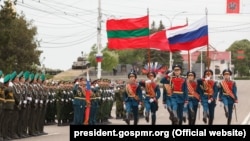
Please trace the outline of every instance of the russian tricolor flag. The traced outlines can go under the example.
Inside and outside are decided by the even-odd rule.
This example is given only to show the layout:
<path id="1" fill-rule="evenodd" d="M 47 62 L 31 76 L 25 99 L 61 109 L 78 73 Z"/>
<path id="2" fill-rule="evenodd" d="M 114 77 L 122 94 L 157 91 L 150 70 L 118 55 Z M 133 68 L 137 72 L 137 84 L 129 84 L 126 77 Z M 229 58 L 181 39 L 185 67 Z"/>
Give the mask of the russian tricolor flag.
<path id="1" fill-rule="evenodd" d="M 205 17 L 192 24 L 189 25 L 182 28 L 178 28 L 175 30 L 167 30 L 167 32 L 166 32 L 170 48 L 172 49 L 170 50 L 191 50 L 191 49 L 203 46 L 208 45 L 208 28 L 206 15 Z"/>
<path id="2" fill-rule="evenodd" d="M 96 56 L 96 62 L 102 62 L 102 56 Z"/>

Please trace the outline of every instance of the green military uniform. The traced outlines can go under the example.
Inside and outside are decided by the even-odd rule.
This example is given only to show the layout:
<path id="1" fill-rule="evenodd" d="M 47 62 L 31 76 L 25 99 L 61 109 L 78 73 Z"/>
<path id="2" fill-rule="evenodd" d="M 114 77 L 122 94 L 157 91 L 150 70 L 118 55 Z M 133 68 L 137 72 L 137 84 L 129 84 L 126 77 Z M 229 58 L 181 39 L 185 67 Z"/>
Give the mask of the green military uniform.
<path id="1" fill-rule="evenodd" d="M 118 83 L 116 86 L 115 92 L 115 96 L 114 100 L 115 98 L 116 109 L 115 114 L 116 112 L 116 119 L 119 119 L 124 118 L 125 115 L 123 114 L 125 114 L 123 106 L 123 94 L 125 90 L 125 85 L 123 84 Z"/>
<path id="2" fill-rule="evenodd" d="M 0 79 L 1 77 L 0 86 L 0 124 L 1 122 L 0 127 L 0 141 L 4 140 L 3 139 L 3 127 L 2 125 L 4 124 L 2 124 L 4 121 L 3 117 L 4 117 L 3 107 L 5 102 L 4 88 L 4 84 L 2 76 L 3 76 L 3 73 L 0 69 Z"/>
<path id="3" fill-rule="evenodd" d="M 13 112 L 15 104 L 15 102 L 12 89 L 11 88 L 9 85 L 9 83 L 11 79 L 11 74 L 7 74 L 4 78 L 4 92 L 5 100 L 3 112 L 4 117 L 3 118 L 4 122 L 2 122 L 2 128 L 3 126 L 2 130 L 3 138 L 4 140 L 8 140 L 12 139 L 11 130 L 12 130 L 11 126 L 10 126 L 13 121 L 12 122 L 11 118 L 9 118 L 13 116 Z"/>

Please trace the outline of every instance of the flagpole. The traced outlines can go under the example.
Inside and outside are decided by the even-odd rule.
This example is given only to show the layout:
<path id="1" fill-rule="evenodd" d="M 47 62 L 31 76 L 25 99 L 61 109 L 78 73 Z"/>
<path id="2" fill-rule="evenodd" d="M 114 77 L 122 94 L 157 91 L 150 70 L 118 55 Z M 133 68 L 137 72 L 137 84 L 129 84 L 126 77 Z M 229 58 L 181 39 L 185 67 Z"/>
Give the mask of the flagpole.
<path id="1" fill-rule="evenodd" d="M 148 47 L 149 47 L 147 51 L 148 53 L 148 58 L 149 70 L 152 68 L 150 68 L 151 56 L 151 52 L 150 45 L 149 34 L 148 37 Z M 147 15 L 149 19 L 149 8 L 147 8 Z M 149 20 L 147 21 L 149 22 Z M 149 23 L 147 24 L 149 25 Z M 148 27 L 149 27 L 150 26 L 148 26 Z"/>
<path id="2" fill-rule="evenodd" d="M 97 52 L 96 56 L 97 60 L 96 58 L 97 62 L 97 78 L 100 79 L 101 77 L 101 63 L 102 59 L 101 46 L 101 10 L 100 6 L 101 8 L 101 4 L 100 0 L 98 2 L 98 19 L 97 32 L 98 30 L 97 39 Z"/>
<path id="3" fill-rule="evenodd" d="M 209 44 L 207 44 L 207 53 L 206 57 L 207 65 L 207 69 L 211 68 L 210 67 L 209 60 Z M 207 16 L 207 7 L 205 10 L 206 18 L 206 23 L 208 21 Z M 202 73 L 202 72 L 201 71 L 201 73 Z"/>

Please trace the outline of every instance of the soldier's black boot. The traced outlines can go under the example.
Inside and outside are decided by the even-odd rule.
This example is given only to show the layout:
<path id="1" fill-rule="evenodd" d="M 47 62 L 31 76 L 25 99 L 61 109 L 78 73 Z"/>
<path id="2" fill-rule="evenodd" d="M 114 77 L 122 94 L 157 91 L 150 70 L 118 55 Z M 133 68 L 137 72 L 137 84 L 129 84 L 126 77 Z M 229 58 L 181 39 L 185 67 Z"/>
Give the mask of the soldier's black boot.
<path id="1" fill-rule="evenodd" d="M 203 114 L 203 122 L 206 123 L 207 123 L 207 120 L 208 116 L 207 112 L 204 111 Z"/>
<path id="2" fill-rule="evenodd" d="M 134 121 L 134 125 L 138 125 L 138 118 L 135 118 Z"/>
<path id="3" fill-rule="evenodd" d="M 156 123 L 156 117 L 155 113 L 152 113 L 152 117 L 151 115 L 152 121 L 151 120 L 152 123 L 150 124 L 155 125 Z"/>
<path id="4" fill-rule="evenodd" d="M 169 107 L 167 107 L 167 109 L 170 115 L 169 119 L 172 120 L 173 120 L 173 116 L 174 117 L 172 109 Z"/>
<path id="5" fill-rule="evenodd" d="M 126 113 L 125 122 L 128 124 L 126 125 L 130 125 L 130 117 L 129 113 Z"/>
<path id="6" fill-rule="evenodd" d="M 229 118 L 227 120 L 227 125 L 231 125 L 231 120 L 233 119 Z"/>
<path id="7" fill-rule="evenodd" d="M 229 114 L 228 116 L 229 113 L 228 112 L 228 106 L 224 106 L 225 114 L 226 118 L 228 118 Z"/>
<path id="8" fill-rule="evenodd" d="M 145 118 L 146 122 L 149 122 L 149 112 L 145 112 Z"/>
<path id="9" fill-rule="evenodd" d="M 175 109 L 173 112 L 173 122 L 176 126 L 179 122 L 179 120 L 177 115 L 177 111 Z"/>

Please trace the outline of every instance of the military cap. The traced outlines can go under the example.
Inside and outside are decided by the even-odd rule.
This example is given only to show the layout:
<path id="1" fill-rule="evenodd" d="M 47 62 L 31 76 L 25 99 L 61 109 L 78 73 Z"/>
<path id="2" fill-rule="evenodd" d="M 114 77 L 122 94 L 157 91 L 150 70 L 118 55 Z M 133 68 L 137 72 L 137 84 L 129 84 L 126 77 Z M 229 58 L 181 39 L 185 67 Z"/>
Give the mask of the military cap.
<path id="1" fill-rule="evenodd" d="M 11 76 L 10 81 L 14 80 L 15 79 L 17 75 L 16 71 L 15 71 L 11 73 Z"/>
<path id="2" fill-rule="evenodd" d="M 1 69 L 0 71 L 0 77 L 4 76 L 3 75 L 3 73 Z"/>
<path id="3" fill-rule="evenodd" d="M 172 70 L 174 70 L 176 68 L 182 69 L 182 66 L 178 64 L 176 64 L 172 66 Z"/>
<path id="4" fill-rule="evenodd" d="M 76 77 L 73 82 L 73 83 L 77 83 L 75 82 L 79 80 L 79 79 L 80 78 Z"/>
<path id="5" fill-rule="evenodd" d="M 36 73 L 34 77 L 34 80 L 37 80 L 39 77 L 39 73 Z"/>
<path id="6" fill-rule="evenodd" d="M 41 74 L 39 78 L 42 80 L 40 81 L 44 81 L 45 79 L 45 74 Z"/>
<path id="7" fill-rule="evenodd" d="M 229 73 L 227 74 L 232 75 L 232 71 L 228 69 L 225 69 L 225 71 L 224 69 L 222 73 L 223 75 Z"/>
<path id="8" fill-rule="evenodd" d="M 195 79 L 196 76 L 196 73 L 193 71 L 188 71 L 187 74 L 187 76 L 192 75 L 193 75 Z"/>
<path id="9" fill-rule="evenodd" d="M 147 77 L 150 77 L 148 76 L 153 75 L 154 79 L 156 77 L 156 73 L 151 71 L 147 73 Z"/>
<path id="10" fill-rule="evenodd" d="M 16 77 L 20 78 L 21 77 L 23 76 L 23 71 L 21 71 Z"/>
<path id="11" fill-rule="evenodd" d="M 11 79 L 12 74 L 11 76 L 11 74 L 7 74 L 4 78 L 4 83 L 8 83 Z"/>
<path id="12" fill-rule="evenodd" d="M 213 75 L 213 71 L 210 69 L 206 69 L 204 72 L 204 76 L 207 75 Z"/>
<path id="13" fill-rule="evenodd" d="M 132 72 L 128 73 L 128 78 L 131 78 L 129 77 L 134 76 L 136 79 L 137 77 L 137 76 L 135 72 L 134 71 L 130 71 Z"/>
<path id="14" fill-rule="evenodd" d="M 23 74 L 24 79 L 27 80 L 28 80 L 30 73 L 29 71 L 25 71 Z"/>
<path id="15" fill-rule="evenodd" d="M 30 81 L 33 81 L 34 79 L 34 74 L 32 72 L 29 76 Z"/>

